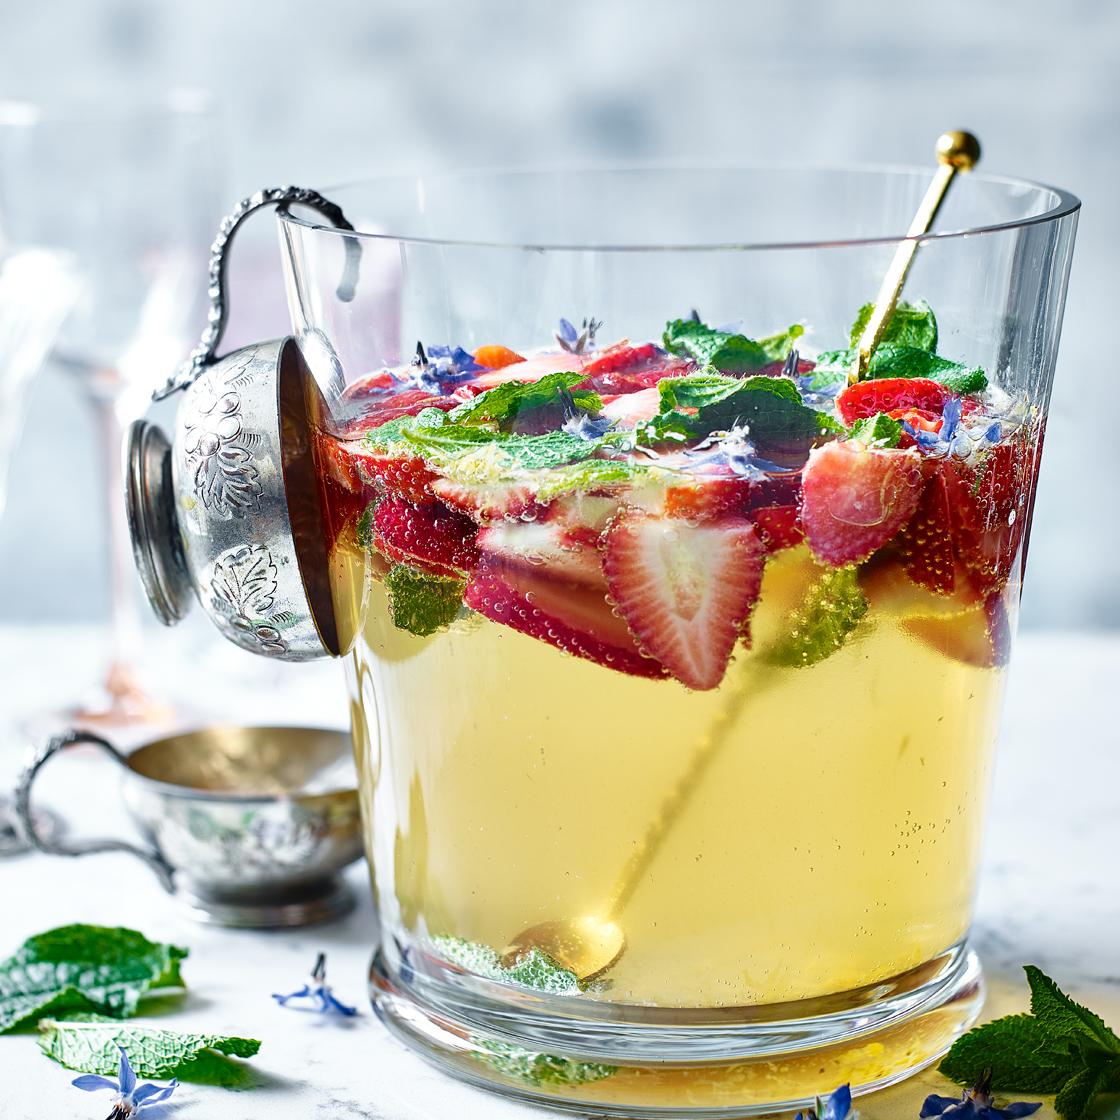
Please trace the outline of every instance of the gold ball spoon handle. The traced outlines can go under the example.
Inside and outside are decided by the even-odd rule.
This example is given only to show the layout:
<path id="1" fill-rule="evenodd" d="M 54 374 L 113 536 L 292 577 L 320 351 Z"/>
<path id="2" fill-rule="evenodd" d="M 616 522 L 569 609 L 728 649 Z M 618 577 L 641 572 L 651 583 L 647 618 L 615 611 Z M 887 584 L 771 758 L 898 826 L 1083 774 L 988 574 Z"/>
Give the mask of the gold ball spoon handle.
<path id="1" fill-rule="evenodd" d="M 921 242 L 917 239 L 929 231 L 958 172 L 970 170 L 979 160 L 981 151 L 979 142 L 973 134 L 965 131 L 950 131 L 942 134 L 935 145 L 939 165 L 914 216 L 904 240 L 899 243 L 876 298 L 873 312 L 858 342 L 857 353 L 849 374 L 849 385 L 866 378 L 871 357 L 881 338 L 887 322 L 898 302 L 915 255 Z"/>

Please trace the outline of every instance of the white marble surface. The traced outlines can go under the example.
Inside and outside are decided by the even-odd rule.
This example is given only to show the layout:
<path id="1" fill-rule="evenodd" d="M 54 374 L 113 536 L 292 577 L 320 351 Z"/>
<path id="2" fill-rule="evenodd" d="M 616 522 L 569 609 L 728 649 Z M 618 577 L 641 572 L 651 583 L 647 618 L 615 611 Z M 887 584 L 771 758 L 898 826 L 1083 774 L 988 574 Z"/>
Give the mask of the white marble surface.
<path id="1" fill-rule="evenodd" d="M 479 1093 L 445 1077 L 391 1039 L 368 1010 L 363 987 L 375 925 L 362 867 L 350 875 L 360 903 L 351 917 L 332 925 L 290 933 L 233 932 L 199 927 L 181 914 L 144 868 L 120 855 L 74 861 L 30 855 L 0 861 L 0 954 L 34 932 L 72 921 L 132 925 L 151 936 L 191 947 L 184 971 L 191 990 L 165 1025 L 251 1035 L 263 1039 L 253 1086 L 241 1092 L 183 1085 L 164 1114 L 171 1120 L 348 1120 L 519 1120 L 548 1114 Z M 1032 633 L 1021 642 L 1012 678 L 974 938 L 992 982 L 988 1013 L 1000 1014 L 1026 1005 L 1018 965 L 1035 961 L 1114 1023 L 1120 1024 L 1120 742 L 1113 697 L 1120 678 L 1120 638 Z M 147 667 L 151 677 L 175 682 L 169 693 L 213 718 L 339 723 L 344 717 L 340 676 L 335 665 L 275 666 L 241 654 L 196 627 L 154 642 Z M 95 671 L 96 634 L 33 628 L 0 630 L 0 782 L 7 782 L 18 765 L 23 735 L 42 710 L 60 703 Z M 70 1074 L 39 1055 L 33 1036 L 0 1037 L 0 1115 L 6 1120 L 103 1116 L 106 1102 L 69 1088 Z M 92 755 L 61 762 L 44 786 L 44 800 L 72 805 L 83 831 L 122 830 L 106 765 Z M 328 952 L 331 979 L 340 997 L 362 1005 L 361 1017 L 346 1021 L 281 1009 L 268 996 L 298 986 L 319 949 Z M 916 1118 L 921 1099 L 934 1085 L 951 1089 L 929 1072 L 900 1087 L 861 1102 L 865 1120 Z M 1120 1101 L 1113 1097 L 1100 1116 L 1120 1116 Z"/>

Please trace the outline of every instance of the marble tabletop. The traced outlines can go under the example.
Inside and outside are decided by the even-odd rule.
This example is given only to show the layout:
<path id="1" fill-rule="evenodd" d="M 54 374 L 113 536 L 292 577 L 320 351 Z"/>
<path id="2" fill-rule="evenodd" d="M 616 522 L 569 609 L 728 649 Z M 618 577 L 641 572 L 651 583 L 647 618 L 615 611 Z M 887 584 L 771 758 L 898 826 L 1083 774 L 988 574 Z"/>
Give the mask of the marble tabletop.
<path id="1" fill-rule="evenodd" d="M 183 1085 L 162 1114 L 171 1120 L 527 1120 L 549 1114 L 482 1093 L 445 1077 L 391 1038 L 367 1008 L 365 976 L 376 926 L 362 865 L 351 869 L 350 880 L 359 900 L 353 914 L 336 923 L 289 933 L 230 931 L 195 925 L 160 888 L 146 869 L 122 855 L 102 855 L 74 861 L 29 854 L 0 860 L 0 953 L 7 953 L 31 933 L 74 921 L 127 925 L 191 949 L 183 970 L 190 990 L 166 1026 L 248 1035 L 264 1041 L 245 1090 Z M 1120 636 L 1025 634 L 1013 666 L 974 937 L 990 981 L 989 1016 L 1026 1008 L 1020 964 L 1034 961 L 1115 1025 L 1120 1025 L 1120 735 L 1113 705 L 1120 674 Z M 217 719 L 340 725 L 346 714 L 340 673 L 334 665 L 279 666 L 242 654 L 196 625 L 174 634 L 153 635 L 145 654 L 145 669 L 186 721 Z M 76 629 L 0 628 L 0 787 L 15 774 L 27 740 L 51 726 L 47 712 L 75 694 L 96 673 L 98 634 Z M 72 1075 L 38 1053 L 34 1036 L 18 1034 L 0 1038 L 0 1115 L 5 1120 L 104 1116 L 108 1102 L 69 1087 Z M 66 810 L 77 833 L 123 833 L 113 777 L 93 754 L 71 758 L 45 773 L 43 801 Z M 319 951 L 327 952 L 330 978 L 339 998 L 361 1005 L 362 1013 L 350 1021 L 280 1008 L 269 994 L 298 987 Z M 931 1088 L 954 1091 L 932 1071 L 860 1102 L 864 1120 L 910 1120 Z M 1120 1098 L 1111 1098 L 1098 1115 L 1120 1117 Z"/>

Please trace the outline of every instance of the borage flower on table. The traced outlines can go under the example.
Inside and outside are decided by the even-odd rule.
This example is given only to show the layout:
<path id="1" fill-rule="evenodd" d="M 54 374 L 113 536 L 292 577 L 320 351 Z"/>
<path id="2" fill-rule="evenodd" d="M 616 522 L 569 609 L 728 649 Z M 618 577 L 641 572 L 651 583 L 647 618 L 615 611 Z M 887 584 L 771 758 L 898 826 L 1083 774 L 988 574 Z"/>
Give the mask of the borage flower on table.
<path id="1" fill-rule="evenodd" d="M 1013 1120 L 1033 1114 L 1041 1108 L 1041 1103 L 1016 1102 L 1000 1107 L 995 1106 L 991 1091 L 992 1072 L 988 1069 L 973 1088 L 965 1091 L 961 1097 L 949 1097 L 933 1094 L 927 1097 L 919 1114 L 922 1119 L 938 1116 L 951 1120 Z"/>
<path id="2" fill-rule="evenodd" d="M 272 998 L 281 1006 L 287 1006 L 289 1001 L 305 999 L 312 1001 L 313 1009 L 321 1013 L 335 1012 L 347 1017 L 351 1017 L 357 1015 L 357 1008 L 344 1004 L 335 997 L 331 988 L 326 982 L 326 953 L 319 953 L 308 982 L 295 991 L 287 994 L 273 994 Z"/>
<path id="3" fill-rule="evenodd" d="M 795 1120 L 860 1120 L 858 1111 L 852 1109 L 852 1097 L 849 1083 L 840 1086 L 824 1099 L 818 1097 L 814 1108 L 807 1109 L 805 1113 L 797 1112 Z"/>
<path id="4" fill-rule="evenodd" d="M 148 1107 L 166 1101 L 178 1086 L 178 1080 L 173 1080 L 166 1086 L 161 1087 L 151 1083 L 137 1084 L 137 1079 L 124 1049 L 119 1047 L 120 1053 L 120 1063 L 118 1080 L 94 1074 L 85 1074 L 74 1079 L 71 1083 L 74 1087 L 90 1092 L 106 1089 L 114 1090 L 118 1094 L 113 1103 L 113 1109 L 106 1120 L 129 1120 Z"/>

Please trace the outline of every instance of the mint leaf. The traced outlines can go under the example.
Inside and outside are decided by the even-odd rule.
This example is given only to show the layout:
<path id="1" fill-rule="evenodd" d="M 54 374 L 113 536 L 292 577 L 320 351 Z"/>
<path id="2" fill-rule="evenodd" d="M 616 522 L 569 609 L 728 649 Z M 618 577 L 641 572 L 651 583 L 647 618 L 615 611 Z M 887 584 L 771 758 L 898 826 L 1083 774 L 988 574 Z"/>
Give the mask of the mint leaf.
<path id="1" fill-rule="evenodd" d="M 364 509 L 357 522 L 355 533 L 358 546 L 369 551 L 373 546 L 373 520 L 376 510 L 377 502 L 371 502 Z"/>
<path id="2" fill-rule="evenodd" d="M 806 450 L 824 434 L 840 434 L 845 430 L 835 419 L 804 404 L 794 383 L 789 378 L 761 376 L 735 378 L 706 373 L 679 378 L 666 378 L 659 382 L 661 411 L 639 431 L 639 441 L 647 443 L 687 440 L 746 424 L 750 440 L 759 448 L 787 450 Z"/>
<path id="3" fill-rule="evenodd" d="M 422 637 L 428 636 L 448 626 L 456 617 L 462 605 L 465 583 L 455 579 L 428 574 L 403 564 L 395 564 L 389 570 L 385 578 L 389 599 L 390 618 L 396 627 Z"/>
<path id="4" fill-rule="evenodd" d="M 691 358 L 700 365 L 731 373 L 752 372 L 787 357 L 794 343 L 804 332 L 804 327 L 796 323 L 786 330 L 759 340 L 754 340 L 742 335 L 717 330 L 691 319 L 674 321 L 667 324 L 663 336 L 664 345 L 670 352 Z"/>
<path id="5" fill-rule="evenodd" d="M 581 991 L 585 988 L 573 972 L 564 968 L 542 951 L 534 949 L 523 955 L 513 966 L 507 967 L 502 964 L 499 954 L 493 949 L 483 944 L 449 936 L 437 936 L 431 940 L 436 951 L 443 958 L 460 967 L 489 979 L 518 983 L 539 990 L 559 994 Z"/>
<path id="6" fill-rule="evenodd" d="M 447 424 L 447 415 L 442 409 L 428 408 L 422 410 L 414 416 L 402 416 L 367 431 L 362 440 L 367 449 L 376 452 L 388 451 L 403 442 L 406 433 L 416 431 L 428 431 L 440 428 Z"/>
<path id="7" fill-rule="evenodd" d="M 588 491 L 620 483 L 635 481 L 648 472 L 641 465 L 623 460 L 588 459 L 581 462 L 567 464 L 546 472 L 535 489 L 536 500 L 543 503 L 550 501 L 559 495 L 573 491 Z"/>
<path id="8" fill-rule="evenodd" d="M 134 1022 L 122 1023 L 98 1015 L 85 1015 L 66 1020 L 45 1019 L 40 1024 L 39 1044 L 44 1053 L 67 1068 L 89 1073 L 111 1075 L 117 1072 L 120 1060 L 118 1046 L 126 1050 L 131 1065 L 138 1077 L 163 1079 L 173 1077 L 188 1081 L 224 1084 L 236 1084 L 245 1077 L 243 1067 L 217 1057 L 221 1055 L 249 1058 L 258 1053 L 261 1043 L 257 1040 L 226 1035 L 175 1031 Z"/>
<path id="9" fill-rule="evenodd" d="M 1113 1067 L 1106 1065 L 1095 1068 L 1087 1068 L 1068 1080 L 1055 1097 L 1055 1110 L 1067 1120 L 1081 1120 L 1088 1110 L 1089 1106 L 1097 1094 L 1108 1089 L 1109 1084 L 1115 1071 Z"/>
<path id="10" fill-rule="evenodd" d="M 868 368 L 867 379 L 894 378 L 926 378 L 937 381 L 962 394 L 980 392 L 988 385 L 988 378 L 980 367 L 967 367 L 962 364 L 918 348 L 887 344 L 881 344 L 872 354 Z M 817 366 L 809 376 L 813 380 L 822 379 L 823 384 L 834 384 L 852 368 L 856 357 L 856 349 L 825 351 L 818 357 Z"/>
<path id="11" fill-rule="evenodd" d="M 557 372 L 548 374 L 533 382 L 511 381 L 495 386 L 452 410 L 448 415 L 450 422 L 475 424 L 493 422 L 505 429 L 521 415 L 554 407 L 557 413 L 557 426 L 563 423 L 562 393 L 569 390 L 571 402 L 577 408 L 587 412 L 599 412 L 603 402 L 596 392 L 572 388 L 586 379 L 586 375 L 578 372 Z"/>
<path id="12" fill-rule="evenodd" d="M 617 1071 L 617 1067 L 593 1062 L 579 1061 L 528 1050 L 512 1044 L 474 1037 L 472 1041 L 485 1053 L 476 1053 L 476 1057 L 499 1073 L 533 1086 L 551 1085 L 568 1086 L 590 1083 L 610 1076 Z"/>
<path id="13" fill-rule="evenodd" d="M 824 572 L 807 593 L 801 605 L 790 617 L 787 623 L 785 636 L 765 652 L 765 658 L 773 664 L 790 667 L 808 667 L 819 663 L 844 646 L 868 611 L 868 603 L 859 585 L 855 568 L 849 567 Z"/>
<path id="14" fill-rule="evenodd" d="M 757 340 L 757 344 L 767 355 L 771 362 L 785 361 L 792 350 L 796 341 L 806 332 L 802 324 L 793 324 L 784 331 Z"/>
<path id="15" fill-rule="evenodd" d="M 902 423 L 881 412 L 873 416 L 858 420 L 849 431 L 849 438 L 865 443 L 870 447 L 885 448 L 896 448 L 899 444 L 903 430 Z"/>
<path id="16" fill-rule="evenodd" d="M 938 337 L 938 327 L 933 311 L 923 299 L 911 303 L 904 301 L 899 302 L 885 324 L 880 343 L 915 348 L 932 353 L 936 352 Z M 874 310 L 874 303 L 869 303 L 861 306 L 850 332 L 850 347 L 856 348 Z"/>
<path id="17" fill-rule="evenodd" d="M 136 931 L 124 928 L 75 924 L 57 928 L 28 939 L 13 956 L 0 963 L 0 1033 L 48 1014 L 93 1010 L 120 1017 L 133 1014 L 142 995 L 158 987 L 182 987 L 179 963 L 188 951 L 171 945 L 152 942 Z"/>
<path id="18" fill-rule="evenodd" d="M 1108 1053 L 1120 1055 L 1120 1038 L 1095 1014 L 1066 995 L 1055 982 L 1034 965 L 1024 966 L 1031 992 L 1031 1013 L 1050 1037 L 1073 1038 L 1083 1036 Z"/>
<path id="19" fill-rule="evenodd" d="M 940 1072 L 954 1081 L 970 1086 L 978 1082 L 985 1069 L 991 1068 L 993 1085 L 996 1089 L 1048 1093 L 1057 1092 L 1069 1078 L 1068 1060 L 1053 1061 L 1037 1054 L 1047 1043 L 1050 1036 L 1032 1015 L 1020 1014 L 1005 1017 L 972 1029 L 956 1041 L 940 1064 Z"/>

